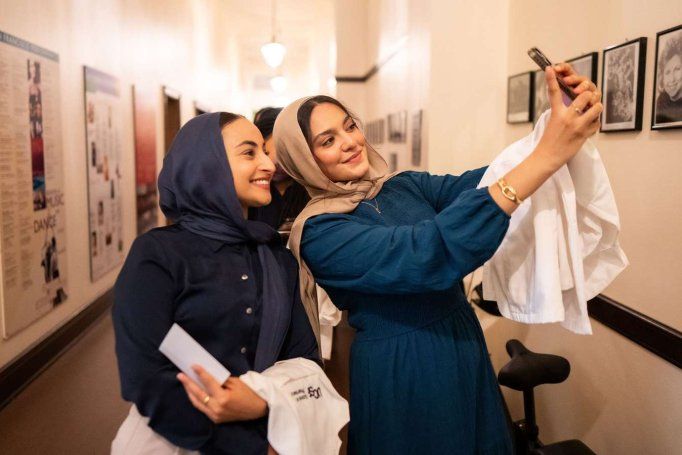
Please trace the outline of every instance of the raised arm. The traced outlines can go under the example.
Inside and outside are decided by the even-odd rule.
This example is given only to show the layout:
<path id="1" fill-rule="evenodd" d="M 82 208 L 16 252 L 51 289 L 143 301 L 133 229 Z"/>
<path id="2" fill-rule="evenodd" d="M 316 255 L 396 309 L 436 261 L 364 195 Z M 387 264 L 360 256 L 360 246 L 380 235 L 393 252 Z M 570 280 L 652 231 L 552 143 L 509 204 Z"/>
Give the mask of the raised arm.
<path id="1" fill-rule="evenodd" d="M 565 164 L 579 151 L 586 140 L 600 129 L 600 115 L 603 109 L 601 102 L 601 93 L 592 82 L 583 76 L 578 76 L 568 64 L 557 65 L 557 70 L 578 96 L 568 107 L 563 104 L 563 96 L 556 79 L 555 70 L 549 66 L 546 70 L 546 77 L 552 113 L 542 138 L 534 151 L 523 161 L 504 176 L 505 181 L 515 190 L 519 198 L 523 200 L 531 195 L 555 172 Z M 510 214 L 516 209 L 517 204 L 503 195 L 497 183 L 490 185 L 489 190 L 493 198 L 506 213 Z"/>
<path id="2" fill-rule="evenodd" d="M 425 172 L 407 172 L 406 175 L 410 179 L 419 187 L 423 195 L 434 209 L 438 213 L 447 207 L 464 191 L 476 188 L 481 179 L 486 171 L 487 167 L 467 171 L 458 176 L 448 174 L 444 175 L 435 175 Z"/>
<path id="3" fill-rule="evenodd" d="M 460 279 L 490 258 L 500 244 L 508 226 L 509 218 L 492 199 L 487 188 L 463 191 L 459 197 L 433 219 L 406 226 L 384 226 L 364 224 L 351 215 L 322 215 L 308 220 L 304 228 L 301 250 L 303 257 L 316 279 L 321 285 L 369 293 L 390 294 L 417 293 L 447 289 L 455 285 Z"/>

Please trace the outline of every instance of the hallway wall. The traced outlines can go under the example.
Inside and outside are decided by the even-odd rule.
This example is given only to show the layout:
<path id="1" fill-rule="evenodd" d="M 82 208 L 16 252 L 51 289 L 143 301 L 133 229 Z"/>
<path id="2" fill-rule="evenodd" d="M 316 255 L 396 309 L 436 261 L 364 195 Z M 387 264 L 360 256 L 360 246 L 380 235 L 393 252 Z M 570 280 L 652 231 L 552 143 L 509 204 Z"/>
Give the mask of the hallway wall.
<path id="1" fill-rule="evenodd" d="M 536 69 L 525 51 L 535 45 L 557 60 L 572 58 L 593 51 L 599 52 L 600 79 L 603 48 L 643 35 L 649 37 L 642 132 L 598 134 L 595 140 L 605 162 L 620 210 L 623 246 L 632 264 L 604 293 L 618 301 L 678 329 L 682 328 L 682 314 L 677 303 L 681 294 L 682 246 L 678 236 L 682 229 L 682 180 L 676 176 L 682 165 L 682 130 L 651 132 L 649 127 L 656 32 L 682 23 L 682 3 L 671 0 L 656 0 L 645 4 L 628 0 L 591 1 L 579 0 L 567 4 L 537 0 L 483 0 L 476 2 L 433 0 L 418 3 L 419 13 L 408 13 L 407 24 L 422 24 L 420 14 L 424 13 L 427 58 L 422 54 L 400 53 L 365 83 L 339 84 L 338 94 L 361 105 L 360 116 L 367 120 L 423 100 L 427 120 L 424 133 L 428 146 L 426 168 L 433 173 L 457 173 L 489 163 L 505 146 L 531 132 L 531 126 L 506 124 L 507 76 Z M 479 314 L 496 371 L 509 360 L 503 346 L 509 338 L 518 338 L 534 350 L 562 355 L 571 360 L 572 374 L 564 384 L 540 387 L 537 393 L 537 409 L 543 442 L 580 437 L 599 454 L 673 454 L 682 444 L 682 434 L 676 429 L 682 410 L 682 376 L 677 368 L 593 319 L 593 336 L 577 336 L 556 325 L 530 326 Z M 337 39 L 352 37 L 354 45 L 339 47 L 339 74 L 361 76 L 378 61 L 376 44 L 389 39 L 402 24 L 400 12 L 409 2 L 399 0 L 337 1 Z M 522 418 L 521 394 L 504 390 L 514 418 Z M 417 83 L 427 90 L 424 98 L 410 97 Z M 426 62 L 426 83 L 412 74 Z M 339 3 L 347 6 L 346 15 L 339 14 Z"/>
<path id="2" fill-rule="evenodd" d="M 682 244 L 679 239 L 682 228 L 682 180 L 677 176 L 682 165 L 682 131 L 649 131 L 656 32 L 682 23 L 682 3 L 671 0 L 657 0 L 645 3 L 617 0 L 597 2 L 581 0 L 565 3 L 534 0 L 465 2 L 431 1 L 432 69 L 429 108 L 430 172 L 457 172 L 487 164 L 507 145 L 531 132 L 531 125 L 506 125 L 506 87 L 508 75 L 536 69 L 525 51 L 535 45 L 558 61 L 598 50 L 601 74 L 602 48 L 641 36 L 648 36 L 647 65 L 642 132 L 598 134 L 595 140 L 608 171 L 620 212 L 622 228 L 620 241 L 632 264 L 604 293 L 609 297 L 678 329 L 682 329 L 682 313 L 678 304 L 682 289 Z M 522 340 L 532 350 L 566 356 L 572 364 L 571 376 L 564 384 L 541 386 L 535 395 L 542 440 L 547 442 L 580 437 L 599 454 L 673 454 L 682 446 L 679 419 L 682 414 L 682 376 L 679 369 L 592 319 L 594 336 L 577 336 L 556 325 L 529 326 L 482 314 L 481 319 L 496 371 L 509 360 L 503 346 L 510 337 Z M 522 401 L 520 393 L 504 390 L 515 418 L 522 418 Z"/>
<path id="3" fill-rule="evenodd" d="M 208 101 L 213 97 L 219 97 L 221 104 L 225 104 L 229 94 L 227 87 L 221 90 L 216 84 L 196 87 L 193 81 L 206 71 L 229 73 L 214 62 L 230 56 L 221 49 L 203 45 L 217 38 L 215 26 L 223 17 L 215 2 L 207 4 L 210 14 L 197 13 L 198 2 L 180 1 L 158 3 L 108 0 L 95 2 L 81 1 L 30 0 L 2 2 L 0 6 L 0 29 L 58 53 L 60 58 L 62 134 L 66 199 L 69 294 L 67 301 L 27 328 L 8 340 L 0 340 L 0 368 L 68 320 L 113 285 L 118 269 L 113 270 L 95 283 L 90 283 L 88 243 L 81 240 L 88 237 L 88 224 L 85 136 L 82 65 L 87 65 L 116 76 L 121 80 L 122 132 L 122 161 L 123 236 L 126 251 L 135 236 L 134 156 L 131 83 L 155 84 L 158 88 L 158 106 L 156 118 L 158 169 L 163 151 L 163 123 L 160 85 L 167 85 L 181 92 L 183 123 L 192 116 L 194 100 Z"/>
<path id="4" fill-rule="evenodd" d="M 66 203 L 69 299 L 27 328 L 7 340 L 0 339 L 0 369 L 61 326 L 112 286 L 118 272 L 116 268 L 94 283 L 90 281 L 88 238 L 88 224 L 83 77 L 83 65 L 90 66 L 119 78 L 121 85 L 122 126 L 122 187 L 124 251 L 128 249 L 136 235 L 134 149 L 133 137 L 132 84 L 141 84 L 156 89 L 157 102 L 155 127 L 157 134 L 157 171 L 161 169 L 164 148 L 162 86 L 168 86 L 181 94 L 182 124 L 194 116 L 194 102 L 211 110 L 227 110 L 250 116 L 264 104 L 285 103 L 311 92 L 311 86 L 327 93 L 327 83 L 335 68 L 332 61 L 334 36 L 331 0 L 279 0 L 278 29 L 280 40 L 288 45 L 290 54 L 281 70 L 289 78 L 289 87 L 282 93 L 274 97 L 267 78 L 275 73 L 260 58 L 260 46 L 271 38 L 269 0 L 169 0 L 165 1 L 143 0 L 5 0 L 0 3 L 0 30 L 55 52 L 59 54 L 63 153 Z"/>
<path id="5" fill-rule="evenodd" d="M 368 78 L 366 82 L 337 83 L 337 97 L 347 104 L 365 124 L 381 119 L 385 122 L 384 141 L 372 144 L 389 163 L 391 154 L 396 153 L 398 169 L 426 169 L 428 161 L 428 111 L 424 110 L 428 98 L 430 58 L 429 2 L 414 0 L 336 0 L 335 7 L 336 12 L 338 53 L 337 76 L 366 76 L 375 64 L 380 69 Z M 388 142 L 388 115 L 405 111 L 406 117 L 407 139 L 404 143 Z M 422 120 L 422 155 L 420 164 L 413 164 L 410 145 L 412 141 L 414 115 L 424 109 Z"/>

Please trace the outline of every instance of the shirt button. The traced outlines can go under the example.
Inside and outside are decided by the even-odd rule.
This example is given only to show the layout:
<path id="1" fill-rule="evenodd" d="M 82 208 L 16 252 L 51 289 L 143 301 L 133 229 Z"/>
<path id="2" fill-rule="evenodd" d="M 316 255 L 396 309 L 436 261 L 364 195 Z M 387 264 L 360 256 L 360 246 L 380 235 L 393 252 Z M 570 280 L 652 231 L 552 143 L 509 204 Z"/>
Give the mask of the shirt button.
<path id="1" fill-rule="evenodd" d="M 245 281 L 246 280 L 249 278 L 247 274 L 243 274 L 241 277 L 241 280 Z"/>
<path id="2" fill-rule="evenodd" d="M 241 353 L 244 354 L 248 351 L 247 350 L 246 347 L 242 347 L 240 350 Z"/>
<path id="3" fill-rule="evenodd" d="M 253 313 L 253 309 L 250 307 L 249 307 L 245 310 L 246 314 L 248 314 L 249 315 Z"/>

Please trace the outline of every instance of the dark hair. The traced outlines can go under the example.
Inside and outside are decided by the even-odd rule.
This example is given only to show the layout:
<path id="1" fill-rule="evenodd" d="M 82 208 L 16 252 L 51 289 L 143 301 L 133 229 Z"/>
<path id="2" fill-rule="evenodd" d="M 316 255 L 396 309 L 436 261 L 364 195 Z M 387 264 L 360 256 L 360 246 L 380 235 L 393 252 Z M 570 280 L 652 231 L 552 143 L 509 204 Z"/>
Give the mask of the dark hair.
<path id="1" fill-rule="evenodd" d="M 357 121 L 357 118 L 339 101 L 334 98 L 324 95 L 318 95 L 309 99 L 300 106 L 297 115 L 297 120 L 303 134 L 312 151 L 312 132 L 310 126 L 310 121 L 312 112 L 315 107 L 321 104 L 328 103 L 332 104 L 338 107 L 354 120 Z"/>
<path id="2" fill-rule="evenodd" d="M 682 36 L 674 36 L 667 42 L 658 60 L 658 80 L 657 82 L 659 90 L 663 91 L 663 78 L 664 68 L 668 61 L 676 55 L 679 55 L 680 59 L 682 59 Z"/>
<path id="3" fill-rule="evenodd" d="M 282 110 L 282 108 L 267 107 L 262 109 L 257 112 L 254 118 L 254 123 L 261 133 L 264 139 L 267 140 L 272 134 L 274 128 L 274 124 L 277 117 Z"/>
<path id="4" fill-rule="evenodd" d="M 241 115 L 227 112 L 220 112 L 219 125 L 220 129 L 221 129 L 237 120 L 241 118 L 245 118 Z"/>

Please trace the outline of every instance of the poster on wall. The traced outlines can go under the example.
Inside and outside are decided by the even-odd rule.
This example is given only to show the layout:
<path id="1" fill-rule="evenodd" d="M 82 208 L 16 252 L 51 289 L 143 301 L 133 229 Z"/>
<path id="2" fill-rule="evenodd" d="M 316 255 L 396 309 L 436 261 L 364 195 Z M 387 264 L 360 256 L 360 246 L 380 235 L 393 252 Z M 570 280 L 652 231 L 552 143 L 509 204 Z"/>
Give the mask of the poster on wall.
<path id="1" fill-rule="evenodd" d="M 137 234 L 142 234 L 158 225 L 158 199 L 156 181 L 157 172 L 156 159 L 156 119 L 157 91 L 152 88 L 143 87 L 136 85 L 133 89 L 134 119 L 136 187 L 136 200 Z"/>
<path id="2" fill-rule="evenodd" d="M 0 298 L 2 309 L 3 337 L 7 339 L 67 299 L 66 233 L 65 228 L 63 160 L 61 138 L 59 59 L 58 54 L 0 31 L 0 139 L 0 209 L 2 214 L 0 226 L 1 286 Z"/>
<path id="3" fill-rule="evenodd" d="M 89 67 L 84 67 L 86 142 L 87 157 L 90 267 L 91 281 L 95 281 L 121 263 L 124 255 L 122 233 L 122 202 L 120 193 L 121 171 L 120 165 L 121 143 L 120 87 L 117 79 L 109 75 Z"/>

